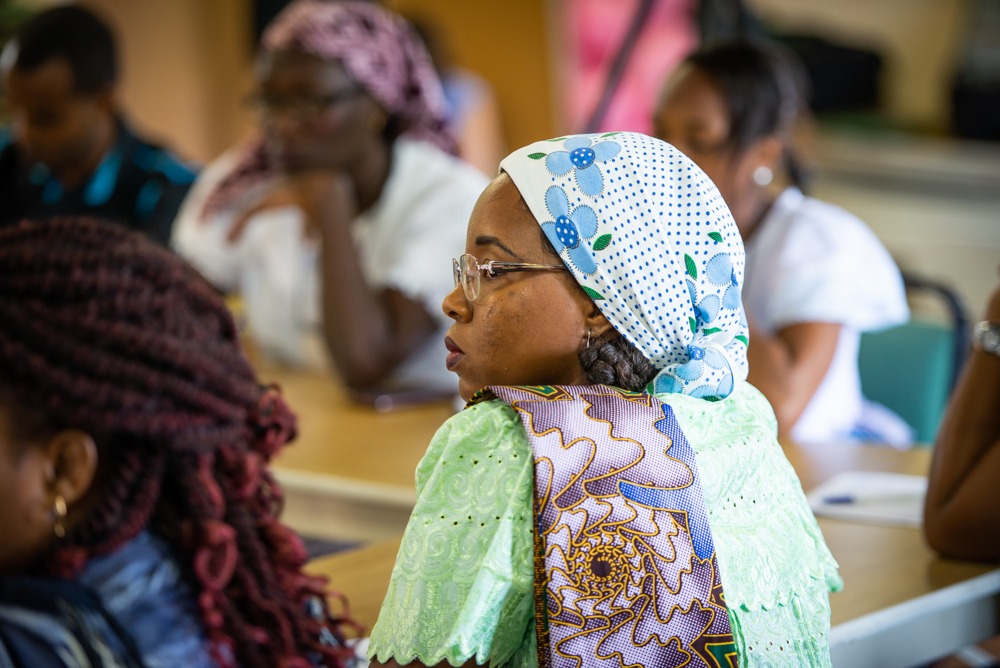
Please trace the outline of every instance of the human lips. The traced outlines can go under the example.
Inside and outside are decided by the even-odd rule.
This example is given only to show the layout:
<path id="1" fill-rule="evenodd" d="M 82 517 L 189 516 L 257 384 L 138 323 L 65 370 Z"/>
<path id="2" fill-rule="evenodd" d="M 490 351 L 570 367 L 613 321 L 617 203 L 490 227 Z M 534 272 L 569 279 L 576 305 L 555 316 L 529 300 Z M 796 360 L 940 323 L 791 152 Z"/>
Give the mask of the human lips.
<path id="1" fill-rule="evenodd" d="M 305 150 L 298 150 L 287 148 L 278 153 L 278 161 L 284 169 L 291 171 L 308 167 L 310 163 L 310 158 L 309 153 Z"/>
<path id="2" fill-rule="evenodd" d="M 273 159 L 285 170 L 294 171 L 308 166 L 310 161 L 310 146 L 301 142 L 285 141 L 274 139 L 269 142 L 267 147 Z"/>
<path id="3" fill-rule="evenodd" d="M 449 370 L 453 370 L 455 366 L 459 363 L 464 355 L 464 351 L 449 337 L 446 337 L 444 342 L 448 352 L 446 359 L 446 365 Z"/>

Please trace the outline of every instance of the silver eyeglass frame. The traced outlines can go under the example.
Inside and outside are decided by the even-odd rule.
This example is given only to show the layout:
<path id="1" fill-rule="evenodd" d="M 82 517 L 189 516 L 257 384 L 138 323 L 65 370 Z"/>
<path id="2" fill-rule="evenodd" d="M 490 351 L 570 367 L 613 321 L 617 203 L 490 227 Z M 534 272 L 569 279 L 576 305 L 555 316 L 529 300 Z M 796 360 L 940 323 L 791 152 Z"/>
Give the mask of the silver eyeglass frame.
<path id="1" fill-rule="evenodd" d="M 506 273 L 525 271 L 565 271 L 566 267 L 562 264 L 556 265 L 549 265 L 529 263 L 497 261 L 491 260 L 481 264 L 475 256 L 469 253 L 465 253 L 458 258 L 452 258 L 455 286 L 461 285 L 466 298 L 470 301 L 475 301 L 479 296 L 481 289 L 481 278 L 484 273 L 491 279 Z M 471 284 L 463 279 L 467 276 L 474 276 L 474 283 Z"/>

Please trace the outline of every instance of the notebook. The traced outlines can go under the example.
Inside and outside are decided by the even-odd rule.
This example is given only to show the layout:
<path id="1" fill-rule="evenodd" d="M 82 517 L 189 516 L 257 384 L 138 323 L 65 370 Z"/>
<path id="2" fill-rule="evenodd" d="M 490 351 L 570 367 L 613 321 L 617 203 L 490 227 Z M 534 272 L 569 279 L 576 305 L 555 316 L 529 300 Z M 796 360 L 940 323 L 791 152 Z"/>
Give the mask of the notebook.
<path id="1" fill-rule="evenodd" d="M 924 498 L 927 487 L 927 476 L 865 471 L 849 471 L 837 474 L 809 492 L 806 496 L 815 515 L 845 520 L 894 526 L 921 527 Z"/>

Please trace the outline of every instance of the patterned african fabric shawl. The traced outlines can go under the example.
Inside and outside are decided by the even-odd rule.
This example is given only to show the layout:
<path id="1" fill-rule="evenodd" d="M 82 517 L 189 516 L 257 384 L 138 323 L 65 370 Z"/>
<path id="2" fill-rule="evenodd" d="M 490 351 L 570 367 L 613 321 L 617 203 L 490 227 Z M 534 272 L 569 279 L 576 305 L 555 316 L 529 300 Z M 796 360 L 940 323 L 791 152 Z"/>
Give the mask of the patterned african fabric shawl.
<path id="1" fill-rule="evenodd" d="M 602 385 L 583 386 L 489 387 L 472 400 L 498 397 L 517 410 L 531 443 L 535 465 L 536 570 L 535 581 L 539 663 L 540 667 L 735 666 L 736 652 L 694 455 L 669 406 L 649 394 L 630 392 Z"/>

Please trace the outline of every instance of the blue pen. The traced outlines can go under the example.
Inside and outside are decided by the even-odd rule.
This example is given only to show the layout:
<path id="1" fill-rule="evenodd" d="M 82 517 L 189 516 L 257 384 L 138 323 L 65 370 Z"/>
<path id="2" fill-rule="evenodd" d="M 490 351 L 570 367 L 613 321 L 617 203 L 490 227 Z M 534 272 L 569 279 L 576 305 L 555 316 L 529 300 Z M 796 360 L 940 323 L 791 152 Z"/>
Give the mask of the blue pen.
<path id="1" fill-rule="evenodd" d="M 844 505 L 855 504 L 865 502 L 889 502 L 918 501 L 922 499 L 922 494 L 913 492 L 907 493 L 885 494 L 871 493 L 856 495 L 847 494 L 822 497 L 823 504 L 838 505 Z"/>

